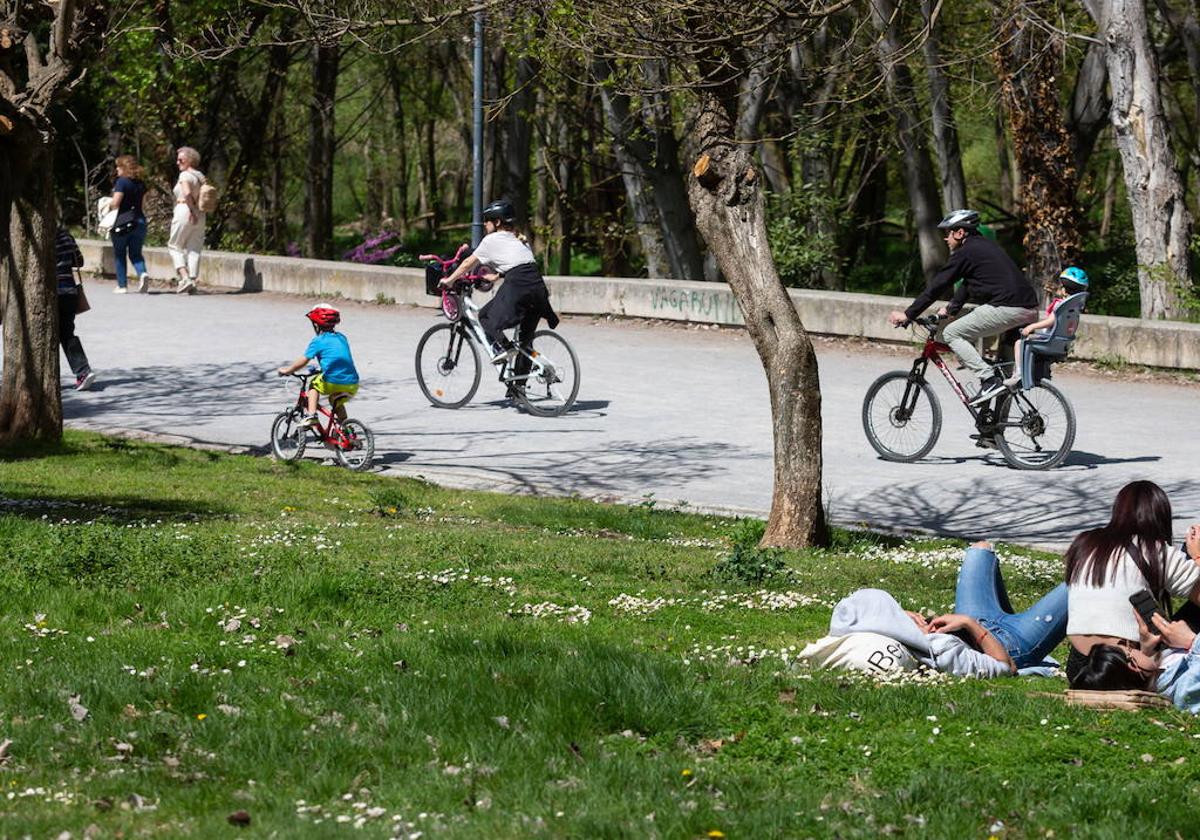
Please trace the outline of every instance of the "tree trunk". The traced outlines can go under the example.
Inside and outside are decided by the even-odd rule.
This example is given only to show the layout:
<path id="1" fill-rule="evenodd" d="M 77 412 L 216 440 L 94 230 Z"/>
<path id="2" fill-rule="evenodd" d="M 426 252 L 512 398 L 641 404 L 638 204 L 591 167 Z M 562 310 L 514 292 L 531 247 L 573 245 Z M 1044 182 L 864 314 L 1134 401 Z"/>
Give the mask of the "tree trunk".
<path id="1" fill-rule="evenodd" d="M 1073 145 L 1062 118 L 1055 75 L 1062 62 L 1063 43 L 1058 36 L 1032 20 L 1028 11 L 1047 4 L 1027 2 L 1000 7 L 999 34 L 995 60 L 1014 150 L 1023 176 L 1021 206 L 1025 227 L 1024 243 L 1030 280 L 1052 293 L 1062 269 L 1077 262 L 1081 249 L 1080 225 L 1075 200 L 1077 184 Z"/>
<path id="2" fill-rule="evenodd" d="M 558 247 L 555 273 L 562 275 L 571 275 L 571 260 L 574 235 L 574 224 L 575 208 L 574 204 L 577 158 L 574 153 L 576 134 L 567 113 L 559 112 L 557 129 L 557 155 L 555 163 L 555 216 L 556 222 L 555 237 Z M 574 92 L 574 85 L 568 85 L 569 95 Z"/>
<path id="3" fill-rule="evenodd" d="M 630 138 L 630 132 L 633 127 L 628 96 L 602 83 L 599 88 L 601 103 L 607 130 L 612 137 L 613 154 L 625 188 L 626 202 L 646 264 L 647 276 L 651 278 L 673 278 L 663 239 L 663 228 L 652 193 L 653 189 L 645 175 L 646 168 L 634 153 L 633 144 L 645 141 Z M 612 75 L 604 62 L 597 62 L 593 69 L 597 78 L 603 80 Z"/>
<path id="4" fill-rule="evenodd" d="M 57 227 L 53 186 L 53 147 L 44 136 L 23 119 L 14 119 L 11 133 L 0 135 L 0 316 L 3 320 L 3 372 L 0 381 L 0 443 L 10 444 L 20 441 L 60 439 L 62 431 L 62 416 L 56 288 L 55 240 Z"/>
<path id="5" fill-rule="evenodd" d="M 333 170 L 336 139 L 334 118 L 339 60 L 339 47 L 316 44 L 312 49 L 312 97 L 309 109 L 308 171 L 304 180 L 306 193 L 305 212 L 305 226 L 308 256 L 320 259 L 330 259 L 332 255 L 333 213 Z"/>
<path id="6" fill-rule="evenodd" d="M 505 148 L 505 169 L 504 194 L 513 204 L 521 225 L 528 225 L 530 217 L 530 167 L 536 99 L 536 92 L 533 82 L 537 75 L 539 66 L 535 59 L 523 57 L 516 62 L 515 77 L 515 90 L 508 105 L 508 124 Z"/>
<path id="7" fill-rule="evenodd" d="M 821 497 L 822 467 L 821 399 L 816 354 L 791 299 L 779 280 L 767 239 L 762 190 L 763 178 L 754 167 L 748 147 L 735 141 L 735 117 L 713 88 L 699 90 L 700 108 L 694 132 L 701 155 L 688 182 L 688 194 L 698 227 L 737 298 L 747 326 L 766 373 L 771 402 L 774 445 L 774 483 L 771 509 L 762 543 L 796 548 L 827 543 L 828 533 Z"/>
<path id="8" fill-rule="evenodd" d="M 643 175 L 643 169 L 629 150 L 626 127 L 629 114 L 627 97 L 602 85 L 599 89 L 607 130 L 613 137 L 613 154 L 625 188 L 626 202 L 646 265 L 647 276 L 651 278 L 671 278 L 670 268 L 662 238 L 662 229 L 656 205 L 653 200 L 650 187 Z"/>
<path id="9" fill-rule="evenodd" d="M 644 98 L 644 123 L 650 134 L 649 149 L 650 157 L 640 160 L 650 184 L 662 227 L 663 241 L 672 275 L 679 280 L 704 280 L 704 263 L 696 233 L 696 227 L 684 173 L 680 163 L 679 141 L 676 135 L 670 95 L 664 91 L 668 79 L 665 67 L 660 62 L 645 62 L 643 69 L 648 88 L 658 90 Z"/>
<path id="10" fill-rule="evenodd" d="M 408 230 L 409 169 L 405 99 L 405 95 L 399 60 L 393 54 L 386 57 L 388 78 L 392 96 L 392 120 L 394 135 L 394 179 L 396 194 L 396 203 L 390 215 L 398 217 L 404 233 Z"/>
<path id="11" fill-rule="evenodd" d="M 1192 223 L 1178 171 L 1160 95 L 1158 64 L 1149 35 L 1142 0 L 1097 0 L 1092 10 L 1107 46 L 1108 73 L 1113 96 L 1111 119 L 1123 165 L 1127 197 L 1131 207 L 1137 255 L 1142 318 L 1181 318 L 1185 313 L 1180 297 L 1192 287 L 1187 255 Z"/>
<path id="12" fill-rule="evenodd" d="M 1103 44 L 1091 43 L 1080 66 L 1073 91 L 1067 128 L 1074 145 L 1074 162 L 1077 173 L 1084 173 L 1100 131 L 1109 120 L 1111 101 L 1108 92 L 1106 58 L 1106 49 Z"/>
<path id="13" fill-rule="evenodd" d="M 957 130 L 950 101 L 949 83 L 940 54 L 940 43 L 941 31 L 940 21 L 934 16 L 935 6 L 934 0 L 921 0 L 921 11 L 928 29 L 923 46 L 930 92 L 934 146 L 938 158 L 941 175 L 941 193 L 943 205 L 947 210 L 967 207 L 967 194 Z"/>
<path id="14" fill-rule="evenodd" d="M 896 10 L 891 0 L 871 0 L 872 18 L 879 34 L 878 51 L 904 161 L 903 177 L 912 212 L 924 276 L 929 278 L 945 260 L 945 250 L 936 226 L 940 218 L 939 203 L 931 164 L 924 141 L 924 122 L 919 113 L 912 77 L 905 60 L 904 49 L 900 39 Z"/>
<path id="15" fill-rule="evenodd" d="M 1101 222 L 1098 237 L 1102 247 L 1106 246 L 1111 227 L 1112 220 L 1116 202 L 1117 192 L 1118 165 L 1116 157 L 1111 157 L 1108 162 L 1106 170 Z"/>
<path id="16" fill-rule="evenodd" d="M 998 183 L 998 188 L 1002 210 L 1011 214 L 1015 211 L 1015 197 L 1018 191 L 1016 184 L 1019 182 L 1019 178 L 1014 177 L 1013 164 L 1005 129 L 1002 108 L 998 106 L 992 123 L 996 157 L 999 172 Z"/>

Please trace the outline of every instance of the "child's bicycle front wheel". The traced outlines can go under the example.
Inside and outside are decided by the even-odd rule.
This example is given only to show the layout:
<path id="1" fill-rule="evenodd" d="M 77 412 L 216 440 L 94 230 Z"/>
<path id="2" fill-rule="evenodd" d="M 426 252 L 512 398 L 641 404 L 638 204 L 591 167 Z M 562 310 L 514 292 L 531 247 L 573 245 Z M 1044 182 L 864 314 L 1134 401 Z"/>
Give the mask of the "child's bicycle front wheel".
<path id="1" fill-rule="evenodd" d="M 298 409 L 292 409 L 277 415 L 274 419 L 271 430 L 271 446 L 274 457 L 281 461 L 295 461 L 302 457 L 305 450 L 307 439 L 306 430 L 303 424 L 303 413 Z"/>
<path id="2" fill-rule="evenodd" d="M 340 431 L 334 433 L 334 448 L 335 456 L 341 465 L 355 471 L 361 471 L 369 468 L 372 463 L 375 445 L 373 432 L 363 423 L 355 419 L 348 419 L 340 423 Z"/>

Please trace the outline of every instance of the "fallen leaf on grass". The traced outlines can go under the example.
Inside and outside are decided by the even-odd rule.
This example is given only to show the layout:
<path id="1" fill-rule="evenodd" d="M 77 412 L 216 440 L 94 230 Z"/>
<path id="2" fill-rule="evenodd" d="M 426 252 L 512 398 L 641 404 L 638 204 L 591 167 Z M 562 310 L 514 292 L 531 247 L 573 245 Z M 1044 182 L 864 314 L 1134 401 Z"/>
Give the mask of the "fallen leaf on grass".
<path id="1" fill-rule="evenodd" d="M 225 633 L 230 633 L 237 632 L 241 627 L 241 622 L 237 617 L 232 617 L 221 626 Z"/>
<path id="2" fill-rule="evenodd" d="M 502 728 L 507 729 L 511 728 L 509 720 L 507 716 L 497 716 L 492 719 Z"/>
<path id="3" fill-rule="evenodd" d="M 227 704 L 218 704 L 216 708 L 224 714 L 233 717 L 240 716 L 241 712 L 241 708 Z"/>
<path id="4" fill-rule="evenodd" d="M 240 826 L 248 826 L 251 822 L 251 817 L 247 811 L 243 810 L 238 810 L 231 813 L 227 816 L 227 820 L 231 825 Z"/>
<path id="5" fill-rule="evenodd" d="M 0 742 L 0 766 L 3 766 L 9 758 L 8 751 L 13 742 L 11 739 L 6 739 Z"/>
<path id="6" fill-rule="evenodd" d="M 788 690 L 783 690 L 778 693 L 778 701 L 781 703 L 790 705 L 795 703 L 797 693 L 795 689 L 786 689 Z"/>
<path id="7" fill-rule="evenodd" d="M 274 642 L 277 648 L 283 652 L 285 656 L 295 656 L 297 641 L 291 635 L 282 634 L 275 637 Z"/>
<path id="8" fill-rule="evenodd" d="M 89 710 L 80 703 L 81 695 L 71 695 L 68 702 L 70 712 L 73 718 L 77 721 L 81 722 L 88 717 Z"/>
<path id="9" fill-rule="evenodd" d="M 131 704 L 126 704 L 122 713 L 124 717 L 135 719 L 141 717 L 142 713 L 137 708 Z"/>

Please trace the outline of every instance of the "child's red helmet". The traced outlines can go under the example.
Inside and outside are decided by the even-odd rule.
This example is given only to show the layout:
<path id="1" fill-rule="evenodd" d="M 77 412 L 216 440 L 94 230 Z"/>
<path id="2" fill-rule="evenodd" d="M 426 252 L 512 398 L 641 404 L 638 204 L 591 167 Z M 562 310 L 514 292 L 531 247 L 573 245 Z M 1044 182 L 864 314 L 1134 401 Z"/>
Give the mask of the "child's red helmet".
<path id="1" fill-rule="evenodd" d="M 340 311 L 333 307 L 323 304 L 318 304 L 310 309 L 307 314 L 308 319 L 320 328 L 329 329 L 340 323 Z"/>

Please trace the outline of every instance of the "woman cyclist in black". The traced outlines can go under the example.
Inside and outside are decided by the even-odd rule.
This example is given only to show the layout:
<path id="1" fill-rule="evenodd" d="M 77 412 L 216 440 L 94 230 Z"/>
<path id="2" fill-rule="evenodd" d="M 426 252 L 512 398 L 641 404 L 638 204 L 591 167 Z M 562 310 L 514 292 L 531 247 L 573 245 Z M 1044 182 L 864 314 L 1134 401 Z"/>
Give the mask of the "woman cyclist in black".
<path id="1" fill-rule="evenodd" d="M 453 272 L 440 282 L 449 288 L 464 275 L 481 265 L 496 271 L 503 281 L 493 299 L 480 309 L 480 323 L 490 343 L 491 362 L 497 363 L 517 356 L 514 366 L 516 374 L 528 373 L 529 359 L 524 355 L 518 356 L 503 331 L 519 324 L 522 349 L 528 353 L 538 321 L 544 317 L 551 329 L 557 326 L 559 319 L 551 307 L 548 290 L 531 250 L 515 231 L 515 209 L 509 201 L 497 200 L 484 207 L 483 214 L 486 234 L 474 252 L 466 257 Z"/>

